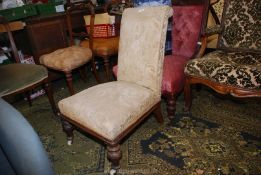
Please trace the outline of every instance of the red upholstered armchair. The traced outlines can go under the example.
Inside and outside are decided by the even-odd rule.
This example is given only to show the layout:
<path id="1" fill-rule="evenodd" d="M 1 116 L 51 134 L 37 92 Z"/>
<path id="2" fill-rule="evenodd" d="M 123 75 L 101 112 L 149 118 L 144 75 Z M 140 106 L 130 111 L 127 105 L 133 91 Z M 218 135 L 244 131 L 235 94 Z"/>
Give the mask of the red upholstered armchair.
<path id="1" fill-rule="evenodd" d="M 200 52 L 200 45 L 201 37 L 203 37 L 204 30 L 206 23 L 209 0 L 202 0 L 202 3 L 193 5 L 180 5 L 182 4 L 173 5 L 173 9 L 172 30 L 172 54 L 165 56 L 164 63 L 163 77 L 162 88 L 162 95 L 166 98 L 167 104 L 167 108 L 168 116 L 171 120 L 174 116 L 176 107 L 176 101 L 177 97 L 184 87 L 185 78 L 184 71 L 184 67 L 187 61 L 197 56 Z M 114 75 L 117 75 L 117 65 L 113 69 Z"/>

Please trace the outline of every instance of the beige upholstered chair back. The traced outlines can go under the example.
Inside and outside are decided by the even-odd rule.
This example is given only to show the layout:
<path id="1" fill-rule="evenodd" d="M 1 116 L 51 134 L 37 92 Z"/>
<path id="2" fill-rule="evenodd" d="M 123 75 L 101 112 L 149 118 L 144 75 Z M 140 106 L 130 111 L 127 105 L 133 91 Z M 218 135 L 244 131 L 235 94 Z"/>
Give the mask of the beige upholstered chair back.
<path id="1" fill-rule="evenodd" d="M 168 19 L 172 14 L 172 8 L 167 6 L 161 6 L 157 7 L 149 7 L 129 8 L 124 11 L 122 18 L 119 49 L 118 60 L 118 81 L 125 81 L 132 82 L 137 84 L 148 88 L 155 91 L 156 95 L 161 95 L 162 69 L 163 65 L 164 51 Z"/>

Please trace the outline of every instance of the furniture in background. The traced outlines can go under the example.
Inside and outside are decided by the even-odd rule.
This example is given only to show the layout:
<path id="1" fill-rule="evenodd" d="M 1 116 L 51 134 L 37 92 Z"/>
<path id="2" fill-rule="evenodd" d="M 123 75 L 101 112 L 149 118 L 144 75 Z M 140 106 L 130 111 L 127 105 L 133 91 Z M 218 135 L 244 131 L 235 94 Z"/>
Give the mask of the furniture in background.
<path id="1" fill-rule="evenodd" d="M 130 7 L 131 4 L 127 3 L 121 1 L 123 0 L 119 0 L 115 1 L 109 1 L 105 6 L 105 11 L 106 11 L 111 15 L 115 16 L 116 20 L 115 19 L 114 29 L 112 29 L 115 33 L 113 36 L 112 33 L 108 31 L 108 36 L 99 37 L 93 38 L 93 51 L 95 56 L 98 57 L 102 58 L 104 63 L 107 81 L 109 81 L 111 77 L 110 58 L 118 54 L 119 40 L 119 30 L 120 22 L 119 15 L 120 17 L 123 10 L 124 9 Z M 89 40 L 85 40 L 80 43 L 80 45 L 84 47 L 89 48 L 90 46 Z M 120 11 L 115 11 L 116 7 L 120 7 L 119 8 Z M 95 29 L 97 27 L 94 27 L 94 31 Z M 88 25 L 90 24 L 85 24 Z"/>
<path id="2" fill-rule="evenodd" d="M 162 88 L 161 87 L 162 95 L 166 98 L 167 106 L 167 110 L 169 119 L 174 118 L 176 106 L 176 101 L 178 96 L 183 89 L 185 80 L 184 67 L 187 61 L 196 57 L 202 55 L 205 48 L 204 42 L 200 51 L 200 42 L 204 35 L 204 31 L 206 24 L 209 0 L 203 0 L 202 2 L 195 5 L 189 4 L 181 4 L 177 3 L 173 5 L 172 32 L 172 55 L 166 55 L 164 59 L 163 73 Z M 113 69 L 114 75 L 117 75 L 117 65 Z"/>
<path id="3" fill-rule="evenodd" d="M 52 166 L 47 154 L 37 134 L 27 120 L 23 117 L 21 113 L 19 112 L 12 106 L 0 98 L 0 161 L 0 174 L 13 175 L 53 175 L 55 174 L 52 168 Z"/>
<path id="4" fill-rule="evenodd" d="M 123 12 L 121 27 L 121 34 L 119 46 L 118 63 L 119 67 L 118 80 L 116 81 L 105 83 L 94 86 L 65 99 L 61 100 L 58 104 L 62 116 L 63 130 L 67 133 L 68 144 L 72 144 L 73 134 L 73 125 L 101 140 L 107 145 L 107 154 L 108 158 L 112 163 L 112 169 L 111 174 L 119 169 L 119 163 L 121 156 L 120 144 L 123 138 L 131 132 L 153 111 L 158 122 L 162 123 L 163 119 L 160 106 L 161 96 L 162 71 L 164 54 L 164 47 L 165 43 L 168 19 L 172 14 L 172 9 L 168 6 L 161 6 L 159 7 L 129 8 Z"/>
<path id="5" fill-rule="evenodd" d="M 260 23 L 261 19 L 259 7 L 260 3 L 254 0 L 244 0 L 240 1 L 234 0 L 226 0 L 225 3 L 221 24 L 221 30 L 220 30 L 217 50 L 206 55 L 204 57 L 195 59 L 188 62 L 185 68 L 186 79 L 185 92 L 185 109 L 189 112 L 191 105 L 191 84 L 202 84 L 211 88 L 221 94 L 229 94 L 236 97 L 261 97 L 261 47 L 260 43 L 261 39 L 260 32 Z"/>
<path id="6" fill-rule="evenodd" d="M 198 56 L 202 56 L 205 47 L 203 43 L 201 50 L 200 49 L 201 45 L 201 41 L 204 35 L 204 30 L 206 25 L 208 9 L 209 4 L 209 0 L 204 0 L 200 3 L 195 5 L 173 5 L 173 11 L 172 40 L 172 54 L 165 56 L 164 61 L 163 73 L 162 90 L 162 95 L 166 98 L 167 106 L 167 110 L 169 119 L 173 119 L 175 115 L 176 107 L 176 103 L 178 95 L 183 91 L 185 81 L 184 68 L 187 61 L 194 58 Z"/>
<path id="7" fill-rule="evenodd" d="M 48 84 L 48 74 L 47 69 L 43 66 L 31 64 L 20 64 L 20 60 L 10 27 L 7 21 L 1 15 L 0 22 L 4 27 L 5 30 L 0 34 L 6 34 L 10 45 L 10 57 L 12 57 L 16 63 L 12 64 L 4 65 L 0 66 L 0 73 L 1 77 L 0 86 L 0 97 L 2 97 L 10 95 L 14 95 L 20 93 L 27 93 L 27 98 L 31 106 L 30 92 L 35 88 L 41 85 L 43 85 L 46 92 L 53 111 L 56 114 L 56 109 L 53 97 L 52 89 Z M 3 51 L 2 49 L 1 47 L 1 51 Z"/>
<path id="8" fill-rule="evenodd" d="M 39 60 L 41 64 L 45 66 L 49 69 L 64 72 L 66 79 L 68 88 L 71 95 L 76 94 L 73 88 L 72 79 L 72 71 L 80 68 L 83 78 L 85 74 L 84 67 L 86 63 L 91 62 L 93 72 L 97 82 L 100 82 L 95 66 L 93 54 L 93 39 L 92 37 L 93 33 L 94 19 L 95 15 L 94 8 L 91 2 L 89 0 L 88 2 L 78 3 L 72 3 L 68 5 L 66 10 L 67 24 L 68 30 L 69 32 L 70 46 L 56 50 L 50 53 L 42 55 Z M 91 18 L 90 31 L 89 33 L 81 31 L 74 29 L 72 24 L 73 22 L 71 17 L 74 11 L 84 10 L 85 9 L 87 14 L 91 14 Z M 76 45 L 74 39 L 83 39 L 88 38 L 90 43 L 90 47 L 86 48 Z M 62 39 L 65 40 L 65 38 Z"/>

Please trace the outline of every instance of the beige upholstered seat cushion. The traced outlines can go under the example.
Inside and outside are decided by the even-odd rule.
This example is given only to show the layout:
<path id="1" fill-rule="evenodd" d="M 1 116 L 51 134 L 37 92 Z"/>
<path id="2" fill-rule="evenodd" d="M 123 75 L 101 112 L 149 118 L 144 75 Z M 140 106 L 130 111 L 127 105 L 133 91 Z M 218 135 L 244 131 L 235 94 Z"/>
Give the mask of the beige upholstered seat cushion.
<path id="1" fill-rule="evenodd" d="M 100 56 L 114 55 L 118 54 L 119 41 L 119 37 L 114 37 L 110 38 L 94 38 L 93 41 L 93 50 L 95 55 Z M 80 46 L 87 48 L 89 48 L 89 44 L 88 40 L 85 40 L 80 43 Z"/>
<path id="2" fill-rule="evenodd" d="M 59 49 L 51 53 L 43 55 L 40 58 L 40 63 L 52 69 L 63 71 L 70 71 L 74 69 L 83 65 L 91 60 L 92 56 L 92 51 L 88 48 L 81 47 L 77 46 L 70 46 L 72 47 L 62 48 L 64 49 Z"/>
<path id="3" fill-rule="evenodd" d="M 60 110 L 62 114 L 90 129 L 102 136 L 110 140 L 114 140 L 117 136 L 132 124 L 136 121 L 154 105 L 160 101 L 153 91 L 147 88 L 132 83 L 121 81 L 111 82 L 98 85 L 85 90 L 75 95 L 62 100 L 58 104 Z"/>

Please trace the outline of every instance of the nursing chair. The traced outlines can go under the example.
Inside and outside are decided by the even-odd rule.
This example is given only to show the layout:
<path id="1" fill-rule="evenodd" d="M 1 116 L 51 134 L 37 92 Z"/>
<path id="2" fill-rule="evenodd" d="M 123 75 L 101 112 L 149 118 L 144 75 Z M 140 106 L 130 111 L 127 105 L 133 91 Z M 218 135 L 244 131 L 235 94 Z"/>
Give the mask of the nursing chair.
<path id="1" fill-rule="evenodd" d="M 225 0 L 225 4 L 221 24 L 221 29 L 219 35 L 217 51 L 215 51 L 205 55 L 204 57 L 195 59 L 188 62 L 185 68 L 186 81 L 185 90 L 185 109 L 189 112 L 192 100 L 191 97 L 191 88 L 192 84 L 202 84 L 211 88 L 221 94 L 229 94 L 236 97 L 261 97 L 261 48 L 260 23 L 261 19 L 260 12 L 260 2 L 253 0 L 244 0 L 240 1 L 234 0 Z"/>
<path id="2" fill-rule="evenodd" d="M 67 26 L 69 34 L 70 46 L 63 48 L 47 54 L 42 55 L 39 59 L 41 64 L 45 66 L 49 69 L 57 71 L 60 71 L 64 73 L 66 78 L 68 88 L 71 95 L 75 94 L 75 91 L 73 87 L 72 80 L 72 71 L 80 68 L 82 74 L 84 77 L 85 70 L 84 72 L 85 66 L 88 62 L 91 62 L 92 70 L 97 81 L 100 82 L 95 66 L 93 55 L 93 42 L 92 35 L 93 31 L 94 21 L 95 14 L 93 5 L 89 0 L 84 2 L 76 3 L 72 3 L 68 4 L 66 11 L 66 16 Z M 91 15 L 90 33 L 86 33 L 81 30 L 79 32 L 78 29 L 73 28 L 73 12 L 81 10 Z M 79 39 L 81 40 L 89 37 L 90 47 L 88 48 L 82 47 L 75 44 L 75 39 Z"/>
<path id="3" fill-rule="evenodd" d="M 32 64 L 22 64 L 19 57 L 18 52 L 12 33 L 11 29 L 8 23 L 4 17 L 0 16 L 0 23 L 3 28 L 1 34 L 7 36 L 8 44 L 10 44 L 10 53 L 5 54 L 10 54 L 9 56 L 15 63 L 4 65 L 0 65 L 0 73 L 1 77 L 0 84 L 0 97 L 4 97 L 21 93 L 26 93 L 30 105 L 31 105 L 30 92 L 37 87 L 42 85 L 47 93 L 49 101 L 51 105 L 53 112 L 56 113 L 56 109 L 54 101 L 53 96 L 52 90 L 48 83 L 48 71 L 44 66 Z M 4 53 L 5 52 L 1 47 L 0 52 Z"/>
<path id="4" fill-rule="evenodd" d="M 120 144 L 123 138 L 131 132 L 153 111 L 158 122 L 163 123 L 160 106 L 161 96 L 162 68 L 163 67 L 164 49 L 168 19 L 172 14 L 172 9 L 166 5 L 160 7 L 128 8 L 123 13 L 121 25 L 121 34 L 119 46 L 118 67 L 119 65 L 118 80 L 94 86 L 65 99 L 61 100 L 58 104 L 62 116 L 63 130 L 67 133 L 68 144 L 72 144 L 73 134 L 73 125 L 101 140 L 107 145 L 107 154 L 108 158 L 112 163 L 112 174 L 119 168 L 119 164 L 121 157 Z"/>
<path id="5" fill-rule="evenodd" d="M 104 64 L 106 76 L 107 81 L 109 81 L 111 77 L 111 72 L 110 59 L 118 54 L 119 46 L 119 29 L 121 13 L 122 13 L 123 9 L 130 7 L 132 5 L 129 3 L 124 3 L 123 4 L 121 0 L 118 0 L 114 1 L 109 1 L 105 6 L 105 12 L 108 12 L 109 15 L 114 16 L 115 16 L 115 25 L 114 23 L 115 31 L 115 36 L 111 36 L 95 37 L 93 39 L 93 52 L 96 57 L 102 58 Z M 79 44 L 83 47 L 89 48 L 90 46 L 89 40 L 84 40 Z M 85 24 L 88 25 L 90 24 Z"/>

